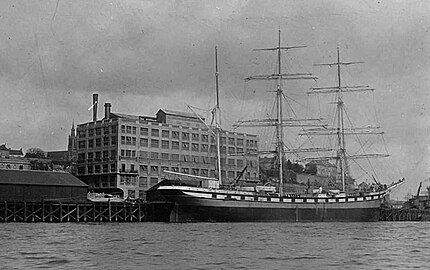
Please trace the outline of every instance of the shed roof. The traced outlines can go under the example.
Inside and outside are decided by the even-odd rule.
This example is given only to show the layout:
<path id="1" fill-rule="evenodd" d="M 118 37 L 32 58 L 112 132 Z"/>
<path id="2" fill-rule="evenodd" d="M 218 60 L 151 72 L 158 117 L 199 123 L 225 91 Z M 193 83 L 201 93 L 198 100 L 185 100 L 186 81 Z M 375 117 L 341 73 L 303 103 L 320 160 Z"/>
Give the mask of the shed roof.
<path id="1" fill-rule="evenodd" d="M 26 170 L 0 170 L 0 184 L 32 185 L 53 186 L 66 186 L 83 187 L 87 187 L 87 185 L 76 177 L 69 173 L 63 172 L 46 171 Z"/>

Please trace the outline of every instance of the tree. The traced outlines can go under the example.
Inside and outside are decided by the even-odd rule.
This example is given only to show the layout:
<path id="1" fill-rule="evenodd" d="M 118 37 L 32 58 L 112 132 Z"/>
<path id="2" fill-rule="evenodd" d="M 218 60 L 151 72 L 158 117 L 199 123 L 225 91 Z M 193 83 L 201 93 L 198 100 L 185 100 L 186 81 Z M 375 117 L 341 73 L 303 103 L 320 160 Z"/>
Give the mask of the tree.
<path id="1" fill-rule="evenodd" d="M 42 158 L 42 159 L 46 158 L 46 154 L 42 149 L 38 148 L 29 148 L 26 152 L 25 157 L 28 158 Z"/>

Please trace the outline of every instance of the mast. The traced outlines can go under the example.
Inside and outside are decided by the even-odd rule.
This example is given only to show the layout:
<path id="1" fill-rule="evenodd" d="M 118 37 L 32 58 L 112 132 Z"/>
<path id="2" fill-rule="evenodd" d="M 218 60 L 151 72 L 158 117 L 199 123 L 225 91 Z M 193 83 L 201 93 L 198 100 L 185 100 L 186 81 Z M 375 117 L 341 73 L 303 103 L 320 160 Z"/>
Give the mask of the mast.
<path id="1" fill-rule="evenodd" d="M 215 122 L 216 126 L 215 133 L 217 149 L 217 155 L 218 175 L 219 185 L 221 186 L 222 184 L 221 169 L 221 153 L 220 148 L 221 148 L 220 144 L 221 122 L 220 115 L 221 113 L 219 103 L 219 80 L 218 61 L 217 46 L 215 46 L 215 68 L 216 90 L 216 96 L 215 117 Z"/>
<path id="2" fill-rule="evenodd" d="M 278 156 L 279 168 L 278 172 L 279 174 L 279 192 L 282 197 L 284 193 L 283 190 L 283 166 L 284 154 L 283 137 L 282 118 L 283 120 L 282 113 L 282 99 L 283 95 L 282 88 L 282 84 L 281 51 L 281 32 L 279 28 L 278 33 L 278 83 L 276 96 L 277 106 L 277 123 L 276 127 L 277 137 L 276 147 Z"/>
<path id="3" fill-rule="evenodd" d="M 310 73 L 304 73 L 286 74 L 282 72 L 281 57 L 282 59 L 282 51 L 299 48 L 304 48 L 307 46 L 297 46 L 281 47 L 281 31 L 279 27 L 278 34 L 278 42 L 277 47 L 270 48 L 254 49 L 254 51 L 277 51 L 277 62 L 278 68 L 277 73 L 268 75 L 257 75 L 246 78 L 245 80 L 277 80 L 276 99 L 276 119 L 253 120 L 249 121 L 241 121 L 242 124 L 246 122 L 248 126 L 275 126 L 276 130 L 276 152 L 278 160 L 279 192 L 280 196 L 284 196 L 283 186 L 284 184 L 283 171 L 284 173 L 283 163 L 285 152 L 283 139 L 283 126 L 297 126 L 297 121 L 319 121 L 319 119 L 284 119 L 283 117 L 282 100 L 284 96 L 282 81 L 285 80 L 317 79 Z M 314 126 L 315 124 L 310 123 L 309 126 Z"/>
<path id="4" fill-rule="evenodd" d="M 350 128 L 346 129 L 344 120 L 345 110 L 343 99 L 343 93 L 370 91 L 376 90 L 364 85 L 342 86 L 341 73 L 341 66 L 345 66 L 364 63 L 365 62 L 340 62 L 340 51 L 338 46 L 337 49 L 337 61 L 334 63 L 329 63 L 315 64 L 315 66 L 337 66 L 337 85 L 330 87 L 321 87 L 311 88 L 312 91 L 307 94 L 328 94 L 332 93 L 336 94 L 336 127 L 332 128 L 326 127 L 323 129 L 306 130 L 300 133 L 300 135 L 337 135 L 337 143 L 336 156 L 331 157 L 309 158 L 306 160 L 328 160 L 332 159 L 336 160 L 337 172 L 336 181 L 342 183 L 342 191 L 346 192 L 346 178 L 350 176 L 349 172 L 348 159 L 370 158 L 377 157 L 386 157 L 389 155 L 379 154 L 371 154 L 351 155 L 347 157 L 346 150 L 346 143 L 345 139 L 346 135 L 356 135 L 383 134 L 383 132 L 378 131 L 379 127 L 368 127 Z"/>

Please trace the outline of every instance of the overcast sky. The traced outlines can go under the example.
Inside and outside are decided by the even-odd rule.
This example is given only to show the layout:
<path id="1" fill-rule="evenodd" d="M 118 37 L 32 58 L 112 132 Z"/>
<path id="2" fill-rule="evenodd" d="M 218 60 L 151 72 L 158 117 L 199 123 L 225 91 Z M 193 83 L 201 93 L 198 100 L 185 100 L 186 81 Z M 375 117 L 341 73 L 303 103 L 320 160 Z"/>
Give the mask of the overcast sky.
<path id="1" fill-rule="evenodd" d="M 380 179 L 386 182 L 404 177 L 410 180 L 402 192 L 416 192 L 419 181 L 429 177 L 430 171 L 429 104 L 430 76 L 429 51 L 430 1 L 372 1 L 368 0 L 310 1 L 166 1 L 116 0 L 112 1 L 86 0 L 17 1 L 5 0 L 0 2 L 0 106 L 0 141 L 13 148 L 39 147 L 45 150 L 62 150 L 67 148 L 67 138 L 72 122 L 83 123 L 91 120 L 91 95 L 95 92 L 100 94 L 100 103 L 112 102 L 112 111 L 141 115 L 154 115 L 159 108 L 187 111 L 186 104 L 208 109 L 214 104 L 214 45 L 219 47 L 221 105 L 224 128 L 230 129 L 235 120 L 258 116 L 263 110 L 268 92 L 257 85 L 246 85 L 243 79 L 248 76 L 273 71 L 273 54 L 255 53 L 252 49 L 276 45 L 278 27 L 282 30 L 283 45 L 308 45 L 306 49 L 296 51 L 287 57 L 287 71 L 312 71 L 319 77 L 329 74 L 312 64 L 335 60 L 336 45 L 340 47 L 342 60 L 366 62 L 345 73 L 347 81 L 369 85 L 377 90 L 374 96 L 379 121 L 386 133 L 385 137 L 393 170 Z M 292 95 L 297 103 L 306 103 L 306 92 L 313 82 L 293 83 Z M 336 82 L 323 79 L 317 83 L 321 86 Z M 103 117 L 103 108 L 99 105 L 99 116 Z"/>

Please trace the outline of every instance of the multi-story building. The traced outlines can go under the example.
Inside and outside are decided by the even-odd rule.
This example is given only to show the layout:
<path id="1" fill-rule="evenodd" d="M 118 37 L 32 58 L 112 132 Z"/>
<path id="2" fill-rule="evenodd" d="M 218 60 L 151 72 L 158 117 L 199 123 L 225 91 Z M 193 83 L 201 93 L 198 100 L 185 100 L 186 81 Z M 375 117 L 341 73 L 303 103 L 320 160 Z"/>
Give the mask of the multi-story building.
<path id="1" fill-rule="evenodd" d="M 161 181 L 165 177 L 164 170 L 207 177 L 216 177 L 216 143 L 211 131 L 204 125 L 198 117 L 192 114 L 160 109 L 155 117 L 130 115 L 111 112 L 111 103 L 105 103 L 105 117 L 98 121 L 95 113 L 92 122 L 77 125 L 77 176 L 89 185 L 93 190 L 122 190 L 125 197 L 134 198 L 143 197 L 147 189 Z M 221 177 L 225 183 L 232 182 L 247 165 L 243 178 L 253 180 L 259 177 L 258 157 L 239 154 L 258 150 L 258 139 L 256 135 L 223 131 L 221 135 Z"/>

